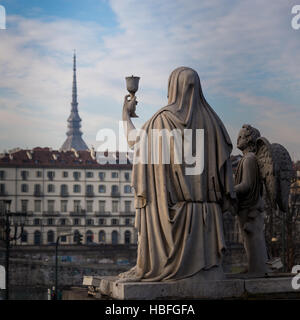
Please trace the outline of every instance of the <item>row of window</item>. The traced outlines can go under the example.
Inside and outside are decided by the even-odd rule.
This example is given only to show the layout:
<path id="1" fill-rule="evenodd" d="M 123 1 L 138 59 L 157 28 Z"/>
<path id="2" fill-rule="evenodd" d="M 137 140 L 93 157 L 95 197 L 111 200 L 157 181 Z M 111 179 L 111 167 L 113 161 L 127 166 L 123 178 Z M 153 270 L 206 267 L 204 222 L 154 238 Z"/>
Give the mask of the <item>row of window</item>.
<path id="1" fill-rule="evenodd" d="M 70 221 L 70 220 L 63 218 L 58 220 L 59 225 L 69 225 Z M 37 225 L 42 225 L 43 220 L 38 218 L 35 218 L 33 221 L 33 225 L 39 226 Z M 100 218 L 99 220 L 98 218 L 98 225 L 108 225 L 107 223 L 107 219 Z M 48 218 L 46 221 L 47 225 L 54 225 L 55 223 L 55 219 L 51 218 Z M 113 219 L 111 219 L 111 225 L 118 225 L 120 224 L 120 220 L 115 218 Z M 94 219 L 87 219 L 86 221 L 86 225 L 92 226 L 95 222 Z M 73 220 L 73 224 L 76 225 L 81 225 L 81 220 L 82 219 L 76 218 L 74 219 Z M 130 218 L 126 218 L 125 221 L 125 225 L 129 226 L 130 224 L 131 226 L 132 222 Z"/>
<path id="2" fill-rule="evenodd" d="M 94 238 L 94 233 L 90 230 L 88 230 L 85 235 L 85 243 L 87 244 L 94 243 L 95 239 Z M 42 236 L 41 232 L 37 230 L 37 231 L 34 232 L 34 244 L 37 245 L 41 245 L 42 243 Z M 52 244 L 56 241 L 55 236 L 55 232 L 51 230 L 47 232 L 47 240 L 48 244 Z M 118 244 L 119 242 L 119 235 L 118 231 L 113 231 L 111 234 L 111 243 L 114 244 Z M 105 243 L 107 242 L 106 235 L 105 231 L 101 230 L 98 234 L 98 242 L 101 243 Z M 124 243 L 126 244 L 130 244 L 132 236 L 131 237 L 131 232 L 127 230 L 127 231 L 124 232 Z M 28 232 L 25 230 L 22 235 L 21 240 L 22 243 L 27 243 L 28 241 Z M 67 242 L 67 236 L 61 236 L 60 241 L 60 242 L 65 243 Z M 73 243 L 77 243 L 74 235 L 73 239 Z"/>
<path id="3" fill-rule="evenodd" d="M 64 184 L 60 186 L 60 191 L 62 195 L 67 194 L 68 194 L 68 185 Z M 86 193 L 89 194 L 93 194 L 94 192 L 94 186 L 92 185 L 86 185 Z M 34 193 L 36 194 L 40 194 L 42 189 L 40 184 L 35 184 L 34 187 Z M 26 193 L 30 190 L 28 184 L 21 184 L 21 192 Z M 48 183 L 47 188 L 48 193 L 52 193 L 55 192 L 55 185 L 53 184 L 49 184 Z M 81 185 L 77 184 L 73 185 L 73 192 L 76 193 L 80 193 L 81 191 Z M 106 193 L 107 191 L 106 186 L 104 185 L 99 185 L 98 188 L 98 192 L 101 193 Z M 132 189 L 130 185 L 125 185 L 123 191 L 128 194 L 132 192 Z M 112 185 L 111 188 L 111 192 L 114 193 L 118 193 L 120 188 L 116 185 Z M 0 192 L 3 188 L 4 193 L 5 191 L 5 186 L 4 184 L 0 184 Z"/>
<path id="4" fill-rule="evenodd" d="M 29 171 L 23 170 L 20 172 L 21 178 L 26 181 L 29 177 Z M 52 181 L 55 177 L 55 171 L 47 171 L 47 178 Z M 73 178 L 78 181 L 81 177 L 81 173 L 83 172 L 78 171 L 74 171 L 73 174 Z M 106 172 L 98 172 L 98 176 L 101 181 L 105 180 L 106 176 Z M 91 171 L 87 171 L 85 174 L 86 179 L 87 178 L 93 178 L 95 173 Z M 111 178 L 115 179 L 120 177 L 119 176 L 119 172 L 111 172 Z M 5 171 L 1 169 L 0 174 L 0 180 L 4 180 L 5 178 Z M 36 171 L 35 173 L 35 177 L 37 178 L 41 178 L 42 176 L 42 171 Z M 63 171 L 62 174 L 62 178 L 68 178 L 69 176 L 69 172 L 67 171 Z M 125 171 L 124 176 L 125 180 L 129 181 L 130 177 L 130 173 Z"/>
<path id="5" fill-rule="evenodd" d="M 73 200 L 73 212 L 81 212 L 84 210 L 81 204 L 81 200 Z M 67 200 L 60 200 L 60 212 L 65 213 L 69 211 L 68 209 L 69 201 Z M 101 212 L 106 212 L 107 201 L 103 200 L 98 200 L 98 210 L 101 214 Z M 86 200 L 86 207 L 85 212 L 94 212 L 94 200 Z M 56 200 L 47 200 L 47 212 L 54 212 L 55 208 Z M 42 212 L 42 200 L 34 200 L 34 212 Z M 111 204 L 111 212 L 119 212 L 119 200 L 112 200 Z M 29 200 L 21 200 L 21 212 L 28 212 L 28 206 Z M 131 212 L 132 204 L 131 200 L 124 201 L 125 212 Z"/>

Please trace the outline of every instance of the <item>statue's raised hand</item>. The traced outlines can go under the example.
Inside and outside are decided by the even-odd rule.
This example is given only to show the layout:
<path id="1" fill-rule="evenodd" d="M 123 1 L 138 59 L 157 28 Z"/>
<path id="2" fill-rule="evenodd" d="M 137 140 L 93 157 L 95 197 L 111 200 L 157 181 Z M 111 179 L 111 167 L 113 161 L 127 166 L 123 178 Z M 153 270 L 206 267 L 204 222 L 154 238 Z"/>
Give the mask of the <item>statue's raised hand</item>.
<path id="1" fill-rule="evenodd" d="M 124 99 L 123 111 L 124 111 L 132 118 L 136 118 L 138 117 L 135 112 L 137 103 L 139 103 L 136 100 L 136 96 L 126 95 Z M 131 99 L 128 99 L 129 98 Z"/>

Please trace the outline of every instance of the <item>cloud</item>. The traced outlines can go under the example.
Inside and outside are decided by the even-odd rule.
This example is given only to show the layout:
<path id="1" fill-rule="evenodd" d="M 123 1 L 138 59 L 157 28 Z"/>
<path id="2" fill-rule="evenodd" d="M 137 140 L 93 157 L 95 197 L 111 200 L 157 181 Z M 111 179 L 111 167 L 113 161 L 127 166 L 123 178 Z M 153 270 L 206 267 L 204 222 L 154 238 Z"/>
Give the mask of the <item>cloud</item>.
<path id="1" fill-rule="evenodd" d="M 299 34 L 290 27 L 292 1 L 276 2 L 270 1 L 227 1 L 223 0 L 183 1 L 177 0 L 169 1 L 110 0 L 110 5 L 115 14 L 118 25 L 109 30 L 98 24 L 65 19 L 38 20 L 14 16 L 8 17 L 11 28 L 1 34 L 0 66 L 1 70 L 0 87 L 0 114 L 3 123 L 0 127 L 1 139 L 4 147 L 46 145 L 58 147 L 64 142 L 71 92 L 71 52 L 76 47 L 78 54 L 78 75 L 79 107 L 85 139 L 89 144 L 94 144 L 97 131 L 102 127 L 108 126 L 117 129 L 121 114 L 122 100 L 126 93 L 124 77 L 133 74 L 141 76 L 138 110 L 140 119 L 136 122 L 139 126 L 157 110 L 166 104 L 167 82 L 170 72 L 178 66 L 185 65 L 195 68 L 199 73 L 205 95 L 224 121 L 234 143 L 240 126 L 250 120 L 273 142 L 280 142 L 286 145 L 291 153 L 296 154 L 300 148 L 298 123 L 299 115 L 299 99 L 300 73 L 296 63 L 300 49 Z M 7 126 L 7 118 L 14 126 Z"/>

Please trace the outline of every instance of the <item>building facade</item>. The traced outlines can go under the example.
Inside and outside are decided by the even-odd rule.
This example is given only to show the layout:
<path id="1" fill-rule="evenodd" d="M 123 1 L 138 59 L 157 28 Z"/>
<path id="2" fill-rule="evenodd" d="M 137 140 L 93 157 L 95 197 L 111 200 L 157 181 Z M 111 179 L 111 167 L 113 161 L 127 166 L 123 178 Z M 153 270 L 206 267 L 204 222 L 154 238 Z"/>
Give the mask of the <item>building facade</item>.
<path id="1" fill-rule="evenodd" d="M 76 72 L 76 56 L 74 52 L 73 61 L 73 74 L 71 111 L 67 120 L 68 124 L 67 138 L 59 151 L 48 148 L 35 148 L 31 150 L 25 150 L 17 149 L 0 155 L 0 200 L 12 200 L 11 212 L 27 214 L 27 219 L 22 239 L 18 240 L 19 245 L 46 245 L 54 243 L 59 235 L 61 237 L 60 244 L 75 244 L 74 233 L 78 230 L 83 236 L 83 244 L 135 244 L 137 240 L 137 233 L 134 227 L 135 212 L 134 205 L 134 195 L 130 185 L 132 165 L 129 159 L 132 155 L 118 153 L 106 156 L 110 163 L 115 159 L 115 164 L 103 164 L 97 160 L 94 150 L 90 150 L 82 137 L 81 124 L 78 108 L 77 79 Z M 227 213 L 224 217 L 225 236 L 227 244 L 241 242 L 240 235 L 236 218 Z M 231 156 L 234 172 L 241 156 Z"/>
<path id="2" fill-rule="evenodd" d="M 22 239 L 18 240 L 17 244 L 28 245 L 47 245 L 55 242 L 58 235 L 62 235 L 60 244 L 75 244 L 73 235 L 63 236 L 78 231 L 83 235 L 83 244 L 131 244 L 136 243 L 137 236 L 134 227 L 135 212 L 133 199 L 134 195 L 131 188 L 131 164 L 118 164 L 118 158 L 115 164 L 100 165 L 96 160 L 94 151 L 54 151 L 48 148 L 36 148 L 32 150 L 19 150 L 9 153 L 3 154 L 0 160 L 0 200 L 12 200 L 11 212 L 27 213 L 27 219 Z"/>

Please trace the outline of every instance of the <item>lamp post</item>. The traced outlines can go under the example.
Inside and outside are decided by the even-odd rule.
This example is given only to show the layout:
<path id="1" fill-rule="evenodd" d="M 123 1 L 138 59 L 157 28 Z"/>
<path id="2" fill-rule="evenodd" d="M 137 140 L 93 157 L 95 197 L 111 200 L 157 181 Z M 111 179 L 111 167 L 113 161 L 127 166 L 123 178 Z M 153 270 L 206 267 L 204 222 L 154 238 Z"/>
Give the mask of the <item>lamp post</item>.
<path id="1" fill-rule="evenodd" d="M 62 234 L 58 236 L 57 237 L 55 245 L 55 281 L 54 300 L 58 300 L 58 250 L 60 238 L 64 236 L 70 236 L 74 235 L 75 237 L 75 239 L 74 239 L 77 244 L 82 244 L 82 235 L 78 232 L 75 231 L 74 233 L 64 234 Z"/>
<path id="2" fill-rule="evenodd" d="M 57 300 L 58 294 L 58 251 L 59 241 L 61 236 L 58 236 L 55 244 L 55 287 L 54 296 L 54 300 Z"/>
<path id="3" fill-rule="evenodd" d="M 286 272 L 286 231 L 285 226 L 286 228 L 286 219 L 285 212 L 282 212 L 282 248 L 283 264 L 283 272 Z"/>
<path id="4" fill-rule="evenodd" d="M 6 300 L 9 300 L 9 276 L 10 254 L 10 242 L 15 241 L 21 238 L 23 234 L 26 217 L 26 213 L 10 213 L 11 200 L 3 200 L 2 213 L 4 217 L 5 223 L 5 237 L 4 239 L 6 247 L 5 271 L 6 289 L 6 295 L 5 293 Z M 11 227 L 12 223 L 14 227 L 14 233 L 11 237 Z M 19 227 L 21 227 L 21 230 L 18 236 Z"/>

